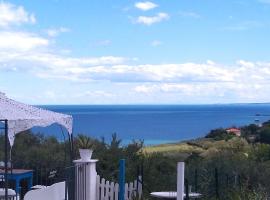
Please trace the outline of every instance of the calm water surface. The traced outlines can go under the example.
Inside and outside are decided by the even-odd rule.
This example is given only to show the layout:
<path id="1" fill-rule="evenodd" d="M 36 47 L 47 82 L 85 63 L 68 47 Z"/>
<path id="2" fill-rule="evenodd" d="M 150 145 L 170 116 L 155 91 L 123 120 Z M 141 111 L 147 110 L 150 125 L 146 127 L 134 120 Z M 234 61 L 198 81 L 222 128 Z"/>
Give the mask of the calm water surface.
<path id="1" fill-rule="evenodd" d="M 201 137 L 208 133 L 211 129 L 223 127 L 238 126 L 246 125 L 254 122 L 255 119 L 259 119 L 261 123 L 270 119 L 270 104 L 231 104 L 229 105 L 144 105 L 128 105 L 124 106 L 108 105 L 84 105 L 60 106 L 62 105 L 52 106 L 41 106 L 48 109 L 72 115 L 74 119 L 74 134 L 83 133 L 98 138 L 104 136 L 106 140 L 110 139 L 112 133 L 116 132 L 119 138 L 123 139 L 123 143 L 127 143 L 133 139 L 143 139 L 146 144 L 154 144 L 170 142 L 194 138 Z M 36 130 L 51 134 L 61 138 L 61 132 L 58 126 L 54 125 L 47 128 L 40 128 Z"/>

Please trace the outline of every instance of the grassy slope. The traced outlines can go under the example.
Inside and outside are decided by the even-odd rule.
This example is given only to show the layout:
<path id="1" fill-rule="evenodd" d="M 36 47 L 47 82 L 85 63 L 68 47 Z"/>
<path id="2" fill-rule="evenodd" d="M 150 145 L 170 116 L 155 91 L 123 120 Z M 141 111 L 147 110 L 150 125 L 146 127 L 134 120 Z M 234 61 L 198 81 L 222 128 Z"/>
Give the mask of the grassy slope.
<path id="1" fill-rule="evenodd" d="M 161 153 L 170 154 L 181 153 L 190 154 L 195 153 L 199 154 L 203 156 L 206 156 L 215 152 L 233 148 L 240 146 L 248 146 L 246 140 L 242 138 L 235 137 L 227 141 L 224 140 L 216 141 L 212 139 L 205 139 L 205 138 L 188 141 L 180 142 L 178 143 L 164 144 L 152 146 L 148 146 L 143 148 L 143 152 L 147 154 L 156 153 Z"/>
<path id="2" fill-rule="evenodd" d="M 192 151 L 200 152 L 204 150 L 200 147 L 195 146 L 187 144 L 186 142 L 182 142 L 180 143 L 176 143 L 164 144 L 152 146 L 148 146 L 143 149 L 143 152 L 146 153 L 153 153 L 157 152 L 160 153 L 183 152 L 181 153 L 194 152 Z"/>

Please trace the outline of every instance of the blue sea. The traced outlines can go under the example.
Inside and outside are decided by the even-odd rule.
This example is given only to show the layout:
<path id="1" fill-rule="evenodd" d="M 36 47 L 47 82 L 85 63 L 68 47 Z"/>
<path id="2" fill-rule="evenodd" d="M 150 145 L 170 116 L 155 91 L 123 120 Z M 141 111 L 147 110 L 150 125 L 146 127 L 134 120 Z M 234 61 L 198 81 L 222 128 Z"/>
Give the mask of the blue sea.
<path id="1" fill-rule="evenodd" d="M 122 139 L 122 143 L 126 144 L 133 140 L 143 140 L 146 145 L 158 144 L 186 140 L 205 136 L 210 130 L 216 128 L 247 125 L 259 120 L 260 123 L 270 120 L 270 104 L 229 104 L 227 105 L 67 105 L 59 105 L 41 106 L 44 108 L 54 111 L 72 115 L 74 119 L 74 134 L 83 133 L 95 138 L 99 138 L 104 137 L 108 142 L 113 133 L 117 133 L 118 138 Z M 56 124 L 47 128 L 39 128 L 34 130 L 54 135 L 63 140 L 61 129 Z"/>

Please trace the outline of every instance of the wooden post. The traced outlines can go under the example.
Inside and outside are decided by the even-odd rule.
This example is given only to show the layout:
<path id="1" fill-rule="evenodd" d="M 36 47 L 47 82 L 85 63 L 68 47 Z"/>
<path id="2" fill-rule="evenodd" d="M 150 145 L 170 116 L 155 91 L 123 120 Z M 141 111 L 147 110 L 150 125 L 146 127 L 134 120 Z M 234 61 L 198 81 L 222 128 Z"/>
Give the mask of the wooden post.
<path id="1" fill-rule="evenodd" d="M 177 167 L 177 200 L 184 200 L 184 173 L 185 163 L 183 162 L 178 162 Z"/>
<path id="2" fill-rule="evenodd" d="M 119 200 L 125 200 L 125 159 L 121 159 L 120 162 L 119 178 Z"/>

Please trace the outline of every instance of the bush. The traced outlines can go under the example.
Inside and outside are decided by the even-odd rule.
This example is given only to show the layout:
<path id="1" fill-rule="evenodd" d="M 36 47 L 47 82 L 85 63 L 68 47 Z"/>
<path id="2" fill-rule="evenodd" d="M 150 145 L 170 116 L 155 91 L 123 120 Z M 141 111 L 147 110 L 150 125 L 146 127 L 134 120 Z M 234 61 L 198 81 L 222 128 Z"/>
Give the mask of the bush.
<path id="1" fill-rule="evenodd" d="M 260 136 L 259 139 L 260 142 L 270 144 L 270 127 L 265 127 L 267 128 L 263 128 L 260 133 L 259 136 Z"/>
<path id="2" fill-rule="evenodd" d="M 224 129 L 220 128 L 219 129 L 215 129 L 210 131 L 210 133 L 209 133 L 204 137 L 207 138 L 213 138 L 215 140 L 228 140 L 234 137 L 235 135 L 230 133 L 226 133 L 228 132 Z"/>

